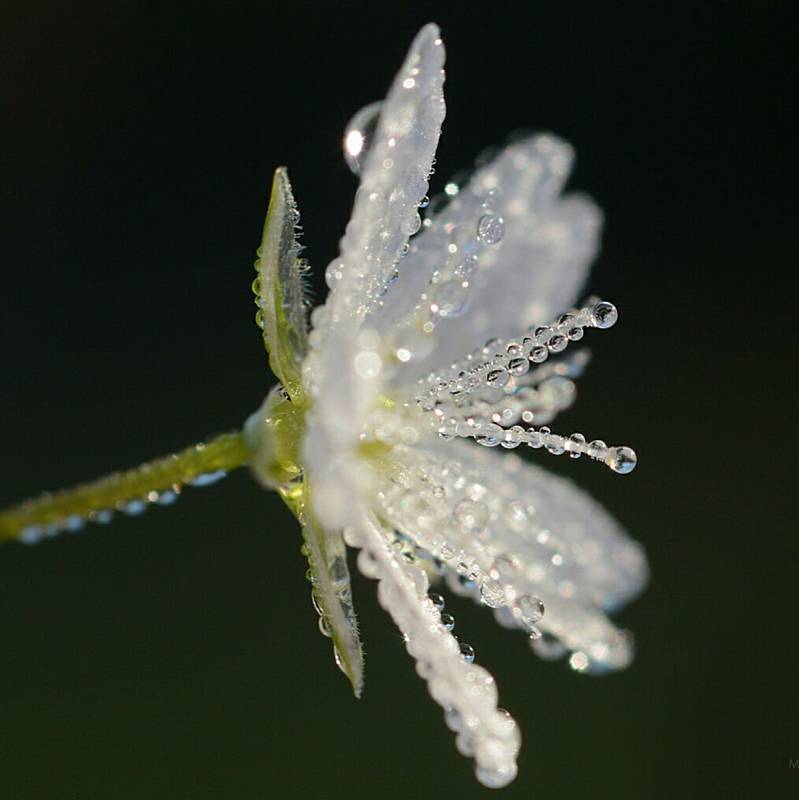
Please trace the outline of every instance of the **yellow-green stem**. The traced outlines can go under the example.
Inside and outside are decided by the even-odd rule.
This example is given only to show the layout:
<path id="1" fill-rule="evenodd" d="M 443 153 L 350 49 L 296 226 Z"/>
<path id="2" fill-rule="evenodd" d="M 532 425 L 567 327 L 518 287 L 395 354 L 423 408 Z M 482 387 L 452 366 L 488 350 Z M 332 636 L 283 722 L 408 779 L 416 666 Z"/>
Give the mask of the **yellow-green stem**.
<path id="1" fill-rule="evenodd" d="M 87 518 L 101 510 L 112 510 L 132 500 L 147 499 L 149 495 L 169 490 L 178 491 L 182 485 L 202 475 L 222 470 L 227 471 L 247 464 L 251 456 L 241 432 L 231 432 L 123 472 L 115 473 L 93 482 L 81 485 L 72 489 L 49 493 L 27 501 L 16 507 L 0 512 L 0 541 L 18 538 L 21 532 L 29 527 L 62 522 L 73 516 Z"/>

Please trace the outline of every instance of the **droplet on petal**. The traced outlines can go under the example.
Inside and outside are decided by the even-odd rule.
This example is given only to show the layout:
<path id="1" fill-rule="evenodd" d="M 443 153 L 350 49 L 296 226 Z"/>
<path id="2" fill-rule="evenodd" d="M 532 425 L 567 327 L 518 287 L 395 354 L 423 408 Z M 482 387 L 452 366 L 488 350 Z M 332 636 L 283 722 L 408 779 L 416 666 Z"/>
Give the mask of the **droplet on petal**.
<path id="1" fill-rule="evenodd" d="M 382 102 L 374 102 L 360 109 L 351 119 L 345 129 L 343 145 L 345 161 L 353 174 L 359 176 L 379 121 Z"/>

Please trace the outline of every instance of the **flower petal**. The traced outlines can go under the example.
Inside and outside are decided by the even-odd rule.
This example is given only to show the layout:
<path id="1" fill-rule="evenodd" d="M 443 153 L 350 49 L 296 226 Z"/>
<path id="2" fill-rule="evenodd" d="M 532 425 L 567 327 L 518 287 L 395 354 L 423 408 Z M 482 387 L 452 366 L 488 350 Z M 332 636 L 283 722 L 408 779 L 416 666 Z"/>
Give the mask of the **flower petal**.
<path id="1" fill-rule="evenodd" d="M 384 384 L 389 366 L 379 356 L 379 341 L 370 340 L 370 330 L 362 330 L 363 318 L 377 301 L 402 252 L 419 203 L 427 191 L 427 182 L 444 114 L 442 87 L 444 51 L 436 25 L 428 25 L 419 32 L 384 104 L 375 140 L 369 153 L 349 226 L 341 242 L 341 257 L 328 268 L 329 283 L 333 285 L 327 304 L 313 314 L 314 330 L 311 336 L 311 352 L 303 367 L 303 381 L 312 398 L 323 397 L 309 415 L 305 451 L 315 493 L 318 514 L 332 527 L 343 527 L 358 515 L 353 512 L 361 482 L 353 478 L 351 467 L 358 460 L 354 454 L 364 422 Z M 329 278 L 340 273 L 340 279 Z"/>
<path id="2" fill-rule="evenodd" d="M 481 167 L 445 208 L 426 221 L 422 232 L 415 238 L 396 283 L 386 298 L 380 325 L 384 331 L 404 322 L 412 328 L 398 338 L 396 349 L 402 347 L 405 335 L 419 344 L 419 329 L 430 321 L 435 328 L 428 345 L 418 344 L 421 356 L 413 359 L 394 377 L 395 386 L 411 381 L 434 366 L 445 365 L 463 353 L 481 346 L 491 337 L 505 337 L 531 325 L 540 324 L 569 307 L 576 299 L 597 251 L 602 214 L 589 198 L 574 194 L 559 196 L 573 161 L 572 147 L 552 135 L 538 135 L 508 145 L 493 162 Z"/>
<path id="3" fill-rule="evenodd" d="M 516 775 L 516 757 L 521 742 L 517 725 L 507 713 L 497 708 L 497 691 L 493 677 L 484 669 L 465 660 L 457 641 L 442 623 L 440 613 L 426 593 L 427 581 L 426 574 L 416 566 L 408 563 L 390 546 L 385 533 L 373 518 L 365 518 L 359 526 L 349 533 L 352 542 L 361 549 L 358 559 L 359 568 L 368 577 L 379 579 L 378 597 L 381 604 L 390 614 L 403 634 L 408 651 L 417 661 L 417 673 L 427 681 L 431 696 L 446 710 L 447 723 L 457 732 L 457 745 L 460 752 L 475 758 L 478 779 L 487 785 L 497 787 L 509 783 Z"/>
<path id="4" fill-rule="evenodd" d="M 395 448 L 395 457 L 403 466 L 387 481 L 380 495 L 383 515 L 396 528 L 450 568 L 455 589 L 465 584 L 467 592 L 493 606 L 510 605 L 500 611 L 501 620 L 530 630 L 533 624 L 559 638 L 569 649 L 585 652 L 594 668 L 617 668 L 627 664 L 631 654 L 628 640 L 616 631 L 604 615 L 633 597 L 645 584 L 648 572 L 642 550 L 593 499 L 566 479 L 553 476 L 509 453 L 498 453 L 461 442 L 431 442 L 412 448 Z M 512 608 L 525 595 L 543 600 L 546 611 L 542 619 L 525 619 L 524 609 Z"/>
<path id="5" fill-rule="evenodd" d="M 381 109 L 378 127 L 366 159 L 352 214 L 340 244 L 340 256 L 328 269 L 328 281 L 332 290 L 327 304 L 330 323 L 336 324 L 340 319 L 355 315 L 360 318 L 377 303 L 396 267 L 409 236 L 417 227 L 418 207 L 428 190 L 428 179 L 437 146 L 445 110 L 443 91 L 445 52 L 438 27 L 430 23 L 418 33 Z"/>

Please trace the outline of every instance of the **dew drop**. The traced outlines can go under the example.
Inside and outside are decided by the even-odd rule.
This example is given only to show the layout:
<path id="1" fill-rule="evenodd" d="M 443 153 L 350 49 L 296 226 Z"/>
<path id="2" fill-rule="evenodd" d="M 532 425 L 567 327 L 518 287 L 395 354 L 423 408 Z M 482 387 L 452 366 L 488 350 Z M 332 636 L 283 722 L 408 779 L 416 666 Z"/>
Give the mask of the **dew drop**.
<path id="1" fill-rule="evenodd" d="M 628 447 L 623 446 L 614 448 L 611 450 L 609 458 L 609 466 L 616 472 L 623 475 L 628 474 L 634 470 L 637 464 L 637 456 L 634 450 Z"/>
<path id="2" fill-rule="evenodd" d="M 600 329 L 607 329 L 613 326 L 618 321 L 618 309 L 611 303 L 606 301 L 602 301 L 595 304 L 591 309 L 591 318 L 594 326 Z"/>
<path id="3" fill-rule="evenodd" d="M 483 582 L 480 587 L 481 598 L 484 604 L 492 608 L 497 608 L 503 605 L 505 601 L 505 590 L 499 582 L 491 578 L 487 578 Z"/>
<path id="4" fill-rule="evenodd" d="M 493 213 L 483 214 L 478 221 L 477 226 L 477 238 L 482 244 L 489 245 L 493 245 L 497 244 L 502 240 L 505 231 L 505 227 L 503 218 Z"/>
<path id="5" fill-rule="evenodd" d="M 453 631 L 455 624 L 455 619 L 451 614 L 447 613 L 442 613 L 440 617 L 442 626 L 448 631 Z"/>
<path id="6" fill-rule="evenodd" d="M 360 175 L 362 167 L 378 125 L 382 102 L 374 102 L 360 109 L 351 119 L 345 129 L 343 144 L 344 157 L 347 165 L 353 174 Z"/>
<path id="7" fill-rule="evenodd" d="M 441 594 L 435 593 L 429 594 L 429 598 L 437 610 L 442 611 L 445 606 L 445 602 L 444 598 Z"/>
<path id="8" fill-rule="evenodd" d="M 460 642 L 459 645 L 460 652 L 464 659 L 468 663 L 473 663 L 475 656 L 475 652 L 473 647 L 469 644 L 464 642 Z"/>

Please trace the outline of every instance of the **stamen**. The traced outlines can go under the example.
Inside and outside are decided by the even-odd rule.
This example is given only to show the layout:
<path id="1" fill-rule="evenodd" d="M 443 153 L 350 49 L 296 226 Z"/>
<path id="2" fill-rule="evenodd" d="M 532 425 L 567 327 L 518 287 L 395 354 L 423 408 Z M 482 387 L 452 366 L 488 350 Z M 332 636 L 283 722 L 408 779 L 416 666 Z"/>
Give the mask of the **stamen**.
<path id="1" fill-rule="evenodd" d="M 441 422 L 436 429 L 439 435 L 443 439 L 460 438 L 473 438 L 477 443 L 488 447 L 501 446 L 508 449 L 513 449 L 523 444 L 535 449 L 543 448 L 553 455 L 561 455 L 568 452 L 571 458 L 578 458 L 583 455 L 605 464 L 619 474 L 630 474 L 637 464 L 637 456 L 632 448 L 625 446 L 609 446 L 602 440 L 587 441 L 582 433 L 574 433 L 567 437 L 553 432 L 546 426 L 525 429 L 518 424 L 506 429 L 493 422 L 471 418 L 460 420 L 452 417 Z"/>
<path id="2" fill-rule="evenodd" d="M 461 361 L 455 364 L 444 373 L 434 373 L 422 381 L 422 385 L 429 388 L 415 398 L 421 410 L 432 411 L 439 403 L 449 400 L 457 400 L 463 396 L 494 389 L 505 389 L 511 381 L 517 381 L 530 372 L 531 366 L 545 362 L 550 356 L 564 351 L 571 342 L 582 340 L 586 328 L 608 329 L 618 320 L 618 311 L 614 305 L 606 301 L 594 301 L 577 311 L 564 314 L 554 323 L 529 329 L 518 341 L 493 340 Z"/>

